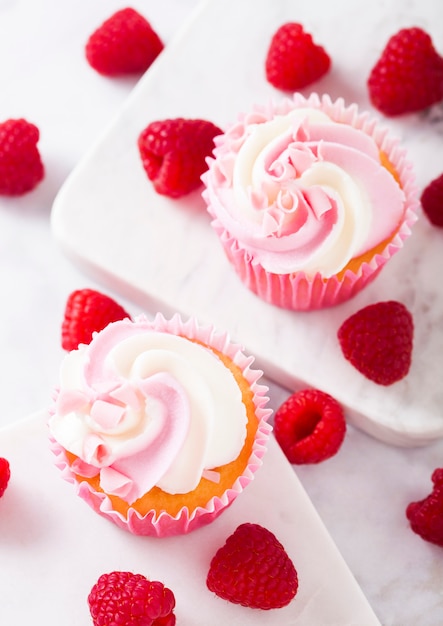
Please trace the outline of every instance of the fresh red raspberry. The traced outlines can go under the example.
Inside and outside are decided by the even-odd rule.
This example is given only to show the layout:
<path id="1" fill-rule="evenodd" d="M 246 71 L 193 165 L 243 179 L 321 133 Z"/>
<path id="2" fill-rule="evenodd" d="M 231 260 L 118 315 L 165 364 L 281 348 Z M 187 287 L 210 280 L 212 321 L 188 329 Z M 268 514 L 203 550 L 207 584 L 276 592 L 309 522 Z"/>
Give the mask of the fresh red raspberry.
<path id="1" fill-rule="evenodd" d="M 44 176 L 44 168 L 37 145 L 39 138 L 39 129 L 33 124 L 22 119 L 10 119 L 0 124 L 0 195 L 15 196 L 22 195 L 34 189 Z"/>
<path id="2" fill-rule="evenodd" d="M 223 132 L 211 122 L 200 119 L 173 118 L 150 123 L 141 133 L 138 140 L 138 146 L 144 170 L 152 182 L 157 193 L 176 198 L 183 196 L 198 188 L 201 184 L 201 175 L 207 170 L 206 157 L 211 156 L 214 146 L 214 137 Z"/>
<path id="3" fill-rule="evenodd" d="M 421 203 L 424 213 L 432 224 L 438 227 L 443 227 L 443 172 L 441 175 L 430 182 L 423 191 L 421 197 Z"/>
<path id="4" fill-rule="evenodd" d="M 413 502 L 408 505 L 406 509 L 406 516 L 410 523 L 412 530 L 425 540 L 436 544 L 443 547 L 443 468 L 439 468 L 434 470 L 431 478 L 433 483 L 433 488 L 431 493 L 421 501 Z"/>
<path id="5" fill-rule="evenodd" d="M 0 456 L 0 497 L 2 497 L 8 485 L 10 478 L 11 473 L 10 472 L 10 466 L 8 460 Z"/>
<path id="6" fill-rule="evenodd" d="M 70 351 L 78 348 L 79 344 L 89 344 L 95 331 L 99 331 L 106 327 L 109 323 L 130 317 L 128 313 L 118 303 L 108 296 L 92 289 L 81 289 L 72 292 L 69 296 L 66 303 L 61 333 L 62 337 L 62 349 Z"/>
<path id="7" fill-rule="evenodd" d="M 371 70 L 368 80 L 368 88 L 371 101 L 374 106 L 389 117 L 422 110 L 442 100 L 443 96 L 443 59 L 435 50 L 430 36 L 420 28 L 414 27 L 402 29 L 390 38 L 378 61 Z"/>
<path id="8" fill-rule="evenodd" d="M 287 91 L 296 91 L 316 81 L 329 71 L 331 60 L 324 48 L 314 43 L 311 34 L 305 32 L 303 26 L 298 23 L 287 23 L 280 26 L 273 36 L 266 56 L 265 67 L 267 80 L 276 88 Z"/>
<path id="9" fill-rule="evenodd" d="M 212 559 L 207 577 L 207 587 L 218 596 L 233 603 L 242 605 L 247 607 L 267 610 L 284 607 L 289 604 L 296 594 L 298 587 L 298 578 L 296 570 L 284 548 L 272 532 L 257 524 L 249 523 L 243 523 L 227 539 L 225 544 L 220 547 Z"/>
<path id="10" fill-rule="evenodd" d="M 116 571 L 101 575 L 88 596 L 88 603 L 94 626 L 175 626 L 176 620 L 173 610 L 175 605 L 175 598 L 173 592 L 158 581 L 149 581 L 144 575 L 121 571 Z"/>
<path id="11" fill-rule="evenodd" d="M 368 305 L 351 316 L 342 324 L 338 331 L 338 339 L 344 355 L 359 372 L 372 381 L 378 384 L 388 386 L 404 378 L 409 372 L 412 356 L 414 326 L 412 315 L 402 303 L 395 301 L 387 301 Z"/>
<path id="12" fill-rule="evenodd" d="M 293 394 L 279 407 L 274 416 L 274 433 L 278 442 L 289 461 L 294 464 L 318 463 L 327 459 L 336 454 L 341 446 L 346 433 L 346 423 L 342 407 L 333 397 L 319 390 L 313 389 L 304 389 Z"/>
<path id="13" fill-rule="evenodd" d="M 102 75 L 110 77 L 120 75 L 139 73 L 146 71 L 164 48 L 162 41 L 146 19 L 132 8 L 126 8 L 116 12 L 91 34 L 86 44 L 85 50 L 87 60 L 92 68 Z"/>

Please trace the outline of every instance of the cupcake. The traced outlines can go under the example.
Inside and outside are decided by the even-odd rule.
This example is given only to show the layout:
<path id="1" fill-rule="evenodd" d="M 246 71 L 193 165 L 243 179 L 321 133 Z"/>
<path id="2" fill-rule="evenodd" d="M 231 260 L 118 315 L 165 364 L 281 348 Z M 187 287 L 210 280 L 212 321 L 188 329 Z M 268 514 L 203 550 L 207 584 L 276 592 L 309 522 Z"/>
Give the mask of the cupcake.
<path id="1" fill-rule="evenodd" d="M 392 255 L 402 247 L 416 218 L 417 197 L 412 169 L 397 141 L 367 113 L 359 113 L 356 105 L 346 106 L 341 98 L 334 102 L 327 96 L 312 94 L 308 99 L 298 94 L 241 115 L 237 122 L 215 140 L 216 147 L 203 177 L 205 188 L 203 193 L 214 228 L 230 261 L 244 284 L 261 298 L 274 305 L 293 310 L 313 310 L 335 305 L 352 297 L 373 280 Z"/>
<path id="2" fill-rule="evenodd" d="M 226 333 L 219 333 L 212 326 L 202 327 L 192 318 L 185 322 L 177 315 L 169 321 L 159 314 L 152 322 L 144 317 L 114 322 L 95 335 L 89 345 L 83 345 L 66 355 L 61 368 L 60 383 L 48 423 L 52 448 L 64 477 L 75 485 L 77 493 L 98 513 L 134 534 L 160 537 L 186 533 L 212 521 L 231 504 L 253 478 L 254 473 L 261 465 L 270 431 L 267 387 L 258 383 L 263 372 L 250 368 L 254 358 L 245 355 L 240 346 L 233 344 Z"/>

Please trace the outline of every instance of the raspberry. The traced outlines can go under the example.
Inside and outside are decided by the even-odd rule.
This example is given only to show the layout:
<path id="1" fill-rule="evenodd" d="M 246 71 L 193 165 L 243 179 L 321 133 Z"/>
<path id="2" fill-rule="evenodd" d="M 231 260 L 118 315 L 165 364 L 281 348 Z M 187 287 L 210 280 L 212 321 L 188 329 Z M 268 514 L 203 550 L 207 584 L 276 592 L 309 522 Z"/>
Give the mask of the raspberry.
<path id="1" fill-rule="evenodd" d="M 0 457 L 0 497 L 2 497 L 8 485 L 10 477 L 10 469 L 9 462 L 4 458 Z"/>
<path id="2" fill-rule="evenodd" d="M 24 119 L 10 119 L 0 124 L 0 194 L 10 196 L 22 195 L 34 189 L 44 176 L 44 169 L 37 146 L 39 138 L 39 129 L 33 124 L 28 122 Z"/>
<path id="3" fill-rule="evenodd" d="M 431 181 L 423 191 L 421 197 L 421 202 L 424 213 L 432 224 L 439 227 L 443 227 L 443 173 L 438 177 Z"/>
<path id="4" fill-rule="evenodd" d="M 368 80 L 369 95 L 373 105 L 383 113 L 389 116 L 395 116 L 410 112 L 416 112 L 427 108 L 443 99 L 443 59 L 435 50 L 430 36 L 419 27 L 404 28 L 390 38 L 378 61 L 371 70 Z"/>
<path id="5" fill-rule="evenodd" d="M 358 311 L 347 319 L 338 330 L 338 339 L 345 358 L 361 373 L 369 379 L 378 384 L 387 386 L 399 381 L 407 375 L 410 369 L 412 353 L 414 328 L 412 315 L 402 303 L 395 301 L 387 301 L 369 305 Z"/>
<path id="6" fill-rule="evenodd" d="M 89 344 L 95 331 L 99 331 L 106 327 L 109 323 L 129 317 L 129 315 L 120 305 L 111 298 L 97 291 L 90 289 L 82 289 L 72 292 L 69 296 L 66 304 L 62 326 L 62 348 L 68 351 L 77 349 L 79 344 Z"/>
<path id="7" fill-rule="evenodd" d="M 176 118 L 151 122 L 141 133 L 138 140 L 138 146 L 143 166 L 157 193 L 176 198 L 185 195 L 198 188 L 201 184 L 201 175 L 207 170 L 206 157 L 211 155 L 214 145 L 214 137 L 223 132 L 211 122 L 200 119 L 192 119 Z"/>
<path id="8" fill-rule="evenodd" d="M 298 576 L 294 566 L 281 543 L 277 539 L 273 533 L 258 524 L 243 523 L 227 539 L 225 544 L 218 550 L 212 559 L 207 577 L 207 585 L 210 590 L 220 597 L 233 603 L 252 608 L 265 609 L 281 608 L 289 604 L 296 594 L 298 587 Z"/>
<path id="9" fill-rule="evenodd" d="M 156 626 L 175 626 L 176 620 L 173 610 L 176 604 L 173 592 L 158 581 L 150 581 L 141 574 L 134 574 L 130 572 L 115 571 L 101 575 L 88 596 L 88 603 L 94 626 Z"/>
<path id="10" fill-rule="evenodd" d="M 279 407 L 274 416 L 274 431 L 276 439 L 290 462 L 295 464 L 316 463 L 323 461 L 337 453 L 344 439 L 346 431 L 346 424 L 342 407 L 333 397 L 321 391 L 314 389 L 304 389 L 293 394 Z"/>
<path id="11" fill-rule="evenodd" d="M 433 488 L 431 493 L 421 501 L 413 502 L 408 505 L 406 509 L 406 516 L 410 523 L 412 530 L 425 540 L 436 544 L 443 547 L 443 468 L 439 468 L 433 471 L 431 479 L 433 483 Z"/>
<path id="12" fill-rule="evenodd" d="M 132 8 L 126 8 L 116 12 L 91 34 L 85 46 L 86 57 L 91 67 L 104 76 L 113 76 L 145 72 L 164 48 L 162 41 L 146 19 Z"/>
<path id="13" fill-rule="evenodd" d="M 330 57 L 322 47 L 314 43 L 311 35 L 305 32 L 302 25 L 298 23 L 286 23 L 281 26 L 272 37 L 265 61 L 265 69 L 268 82 L 278 89 L 289 91 L 294 91 L 302 88 L 314 82 L 328 72 L 331 64 Z"/>

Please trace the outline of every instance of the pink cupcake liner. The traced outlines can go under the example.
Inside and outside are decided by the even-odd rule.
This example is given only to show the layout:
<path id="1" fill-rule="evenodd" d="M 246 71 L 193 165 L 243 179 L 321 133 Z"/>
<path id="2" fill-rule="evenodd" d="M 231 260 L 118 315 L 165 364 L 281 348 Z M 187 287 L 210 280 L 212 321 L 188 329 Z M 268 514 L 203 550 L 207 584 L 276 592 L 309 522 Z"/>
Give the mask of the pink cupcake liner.
<path id="1" fill-rule="evenodd" d="M 279 103 L 253 109 L 259 114 L 263 113 L 268 119 L 270 114 L 283 115 L 300 106 L 320 109 L 337 122 L 351 125 L 371 136 L 396 170 L 405 196 L 405 206 L 402 223 L 392 239 L 380 253 L 376 253 L 370 260 L 362 263 L 357 272 L 346 270 L 337 275 L 326 278 L 319 273 L 311 277 L 301 270 L 290 274 L 274 274 L 265 270 L 237 240 L 225 228 L 212 209 L 207 191 L 202 192 L 209 212 L 213 219 L 211 225 L 218 236 L 228 259 L 244 285 L 262 299 L 271 304 L 287 309 L 305 311 L 320 309 L 337 305 L 353 297 L 374 280 L 390 258 L 402 248 L 406 239 L 411 235 L 411 228 L 417 219 L 418 195 L 411 163 L 406 159 L 406 151 L 399 146 L 399 140 L 391 136 L 388 130 L 380 124 L 378 119 L 367 112 L 359 113 L 357 105 L 346 106 L 342 98 L 333 102 L 327 94 L 321 97 L 314 93 L 308 98 L 296 93 L 292 99 L 286 98 Z M 206 173 L 202 180 L 207 181 Z"/>
<path id="2" fill-rule="evenodd" d="M 133 508 L 129 508 L 127 517 L 114 510 L 110 499 L 105 493 L 94 490 L 87 481 L 79 481 L 72 471 L 64 448 L 50 436 L 50 447 L 56 458 L 55 465 L 61 470 L 63 479 L 73 484 L 77 495 L 83 499 L 95 512 L 133 534 L 142 536 L 163 537 L 188 533 L 212 522 L 226 509 L 231 505 L 253 479 L 255 473 L 262 465 L 262 460 L 265 453 L 272 428 L 268 420 L 273 411 L 265 407 L 269 400 L 267 396 L 268 388 L 258 382 L 264 372 L 251 368 L 254 357 L 244 354 L 242 346 L 231 342 L 227 332 L 219 332 L 212 326 L 200 326 L 193 317 L 183 322 L 177 313 L 169 321 L 161 314 L 157 314 L 153 321 L 143 320 L 152 330 L 174 334 L 197 340 L 225 354 L 240 368 L 252 391 L 256 415 L 259 422 L 255 439 L 247 466 L 231 487 L 220 496 L 215 496 L 204 506 L 191 511 L 184 506 L 175 517 L 164 511 L 151 510 L 146 515 L 142 515 Z"/>

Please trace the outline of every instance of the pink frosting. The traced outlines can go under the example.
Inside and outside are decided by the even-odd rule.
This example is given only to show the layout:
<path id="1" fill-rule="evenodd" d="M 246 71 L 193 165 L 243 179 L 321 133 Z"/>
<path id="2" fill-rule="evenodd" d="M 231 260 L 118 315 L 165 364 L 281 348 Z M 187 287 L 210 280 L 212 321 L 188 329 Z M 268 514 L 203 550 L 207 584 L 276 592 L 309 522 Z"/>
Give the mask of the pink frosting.
<path id="1" fill-rule="evenodd" d="M 101 489 L 132 503 L 156 485 L 172 493 L 184 493 L 196 487 L 203 475 L 217 483 L 219 476 L 213 469 L 236 458 L 244 443 L 247 418 L 240 391 L 231 373 L 214 353 L 198 344 L 172 334 L 156 332 L 147 321 L 141 319 L 136 322 L 124 321 L 111 324 L 103 331 L 95 335 L 90 345 L 68 354 L 62 367 L 61 385 L 56 399 L 54 412 L 49 422 L 52 437 L 67 450 L 78 457 L 72 466 L 72 471 L 86 477 L 99 476 Z"/>
<path id="2" fill-rule="evenodd" d="M 190 408 L 186 395 L 173 378 L 166 373 L 160 373 L 138 383 L 137 387 L 124 382 L 108 391 L 95 391 L 93 381 L 89 380 L 87 391 L 80 392 L 60 389 L 56 404 L 57 418 L 62 418 L 76 411 L 87 411 L 90 428 L 83 438 L 79 457 L 72 465 L 73 472 L 90 478 L 100 473 L 100 482 L 104 491 L 116 495 L 129 502 L 134 501 L 155 485 L 166 472 L 182 446 L 189 426 Z M 130 428 L 143 420 L 147 401 L 157 403 L 157 421 L 124 442 L 118 449 L 118 455 L 109 442 L 113 436 Z M 58 431 L 53 424 L 53 430 Z"/>
<path id="3" fill-rule="evenodd" d="M 209 170 L 204 177 L 206 188 L 204 195 L 219 230 L 222 226 L 253 259 L 269 272 L 280 274 L 303 271 L 307 274 L 330 276 L 340 271 L 352 258 L 363 254 L 392 235 L 398 228 L 405 211 L 405 194 L 391 174 L 380 162 L 380 148 L 370 133 L 327 114 L 318 99 L 314 97 L 306 101 L 300 97 L 295 101 L 285 100 L 281 105 L 258 109 L 244 116 L 222 136 L 216 139 L 217 145 L 213 158 L 208 159 Z"/>

